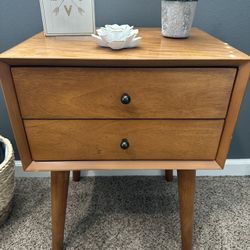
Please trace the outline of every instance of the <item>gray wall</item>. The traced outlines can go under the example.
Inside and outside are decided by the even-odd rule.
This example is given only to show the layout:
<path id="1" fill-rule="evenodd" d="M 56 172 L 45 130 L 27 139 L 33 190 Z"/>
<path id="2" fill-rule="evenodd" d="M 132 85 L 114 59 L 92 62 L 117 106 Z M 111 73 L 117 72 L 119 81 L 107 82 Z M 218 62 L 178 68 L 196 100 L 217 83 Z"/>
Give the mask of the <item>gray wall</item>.
<path id="1" fill-rule="evenodd" d="M 193 26 L 199 27 L 225 41 L 246 53 L 250 54 L 250 0 L 199 0 L 197 12 Z M 0 0 L 0 52 L 1 52 L 22 41 L 36 33 L 42 30 L 42 25 L 38 0 Z M 95 0 L 96 10 L 96 23 L 98 27 L 108 23 L 126 23 L 137 26 L 160 26 L 160 0 Z M 250 158 L 250 88 L 248 88 L 240 114 L 230 151 L 229 158 Z M 2 94 L 0 91 L 0 133 L 14 141 Z"/>

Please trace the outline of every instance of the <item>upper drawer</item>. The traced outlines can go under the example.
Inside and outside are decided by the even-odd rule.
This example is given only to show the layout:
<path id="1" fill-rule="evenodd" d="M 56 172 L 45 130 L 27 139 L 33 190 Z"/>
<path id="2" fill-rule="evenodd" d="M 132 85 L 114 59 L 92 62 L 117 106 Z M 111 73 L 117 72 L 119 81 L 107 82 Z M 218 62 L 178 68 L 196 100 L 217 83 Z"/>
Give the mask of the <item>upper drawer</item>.
<path id="1" fill-rule="evenodd" d="M 123 68 L 77 68 L 15 67 L 12 70 L 14 81 L 22 115 L 25 118 L 225 118 L 236 72 L 235 68 L 139 68 L 135 69 Z M 124 104 L 120 101 L 124 93 L 130 95 L 130 104 Z"/>

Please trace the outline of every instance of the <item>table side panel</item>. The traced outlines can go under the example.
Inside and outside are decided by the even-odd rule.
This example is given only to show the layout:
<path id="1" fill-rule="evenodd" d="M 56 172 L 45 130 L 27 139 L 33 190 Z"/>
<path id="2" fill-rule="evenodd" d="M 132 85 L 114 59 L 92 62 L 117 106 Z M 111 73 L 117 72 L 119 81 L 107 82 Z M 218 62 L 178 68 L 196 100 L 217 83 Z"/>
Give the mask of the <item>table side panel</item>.
<path id="1" fill-rule="evenodd" d="M 239 67 L 235 81 L 234 88 L 232 94 L 226 119 L 220 143 L 217 154 L 216 161 L 221 167 L 222 168 L 224 168 L 225 162 L 227 157 L 231 142 L 233 134 L 236 124 L 240 109 L 242 101 L 244 96 L 248 81 L 250 72 L 250 62 L 243 64 Z"/>
<path id="2" fill-rule="evenodd" d="M 2 82 L 2 87 L 5 100 L 11 124 L 16 142 L 18 148 L 19 154 L 22 160 L 23 168 L 25 169 L 31 164 L 32 160 L 26 135 L 26 134 L 21 116 L 19 106 L 17 99 L 14 85 L 11 73 L 10 66 L 6 64 L 0 62 L 0 82 Z"/>

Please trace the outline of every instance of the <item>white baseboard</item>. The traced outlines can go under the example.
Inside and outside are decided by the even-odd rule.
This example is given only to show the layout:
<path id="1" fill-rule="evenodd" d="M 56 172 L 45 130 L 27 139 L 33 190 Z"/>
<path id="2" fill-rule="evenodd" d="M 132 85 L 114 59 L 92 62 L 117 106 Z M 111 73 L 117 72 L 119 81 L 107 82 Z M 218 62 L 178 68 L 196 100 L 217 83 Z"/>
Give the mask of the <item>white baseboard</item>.
<path id="1" fill-rule="evenodd" d="M 197 171 L 197 176 L 250 176 L 250 159 L 228 159 L 226 163 L 224 170 L 201 170 Z M 159 176 L 164 175 L 164 171 L 160 170 L 147 170 L 143 171 L 141 170 L 130 170 L 112 171 L 82 171 L 81 174 L 83 176 Z M 16 177 L 50 177 L 49 172 L 24 172 L 22 169 L 22 165 L 20 161 L 16 161 Z M 174 171 L 174 175 L 176 175 L 176 171 Z"/>

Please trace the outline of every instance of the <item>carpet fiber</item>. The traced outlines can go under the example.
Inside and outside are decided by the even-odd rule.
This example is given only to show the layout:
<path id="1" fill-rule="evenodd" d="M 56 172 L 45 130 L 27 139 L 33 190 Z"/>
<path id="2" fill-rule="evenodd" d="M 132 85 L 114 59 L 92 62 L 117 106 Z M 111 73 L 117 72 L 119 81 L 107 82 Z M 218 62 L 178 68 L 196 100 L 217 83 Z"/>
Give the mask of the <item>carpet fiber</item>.
<path id="1" fill-rule="evenodd" d="M 177 183 L 176 179 L 171 183 L 167 183 L 162 177 L 98 177 L 94 178 L 82 178 L 79 183 L 70 182 L 65 233 L 65 249 L 105 250 L 156 250 L 167 249 L 172 250 L 181 249 L 180 228 L 179 221 Z M 200 250 L 232 249 L 250 250 L 250 177 L 197 177 L 196 204 L 193 244 L 195 249 Z M 16 249 L 20 250 L 35 249 L 50 249 L 51 245 L 50 193 L 50 178 L 17 178 L 16 191 L 13 210 L 8 220 L 0 228 L 0 249 Z"/>

